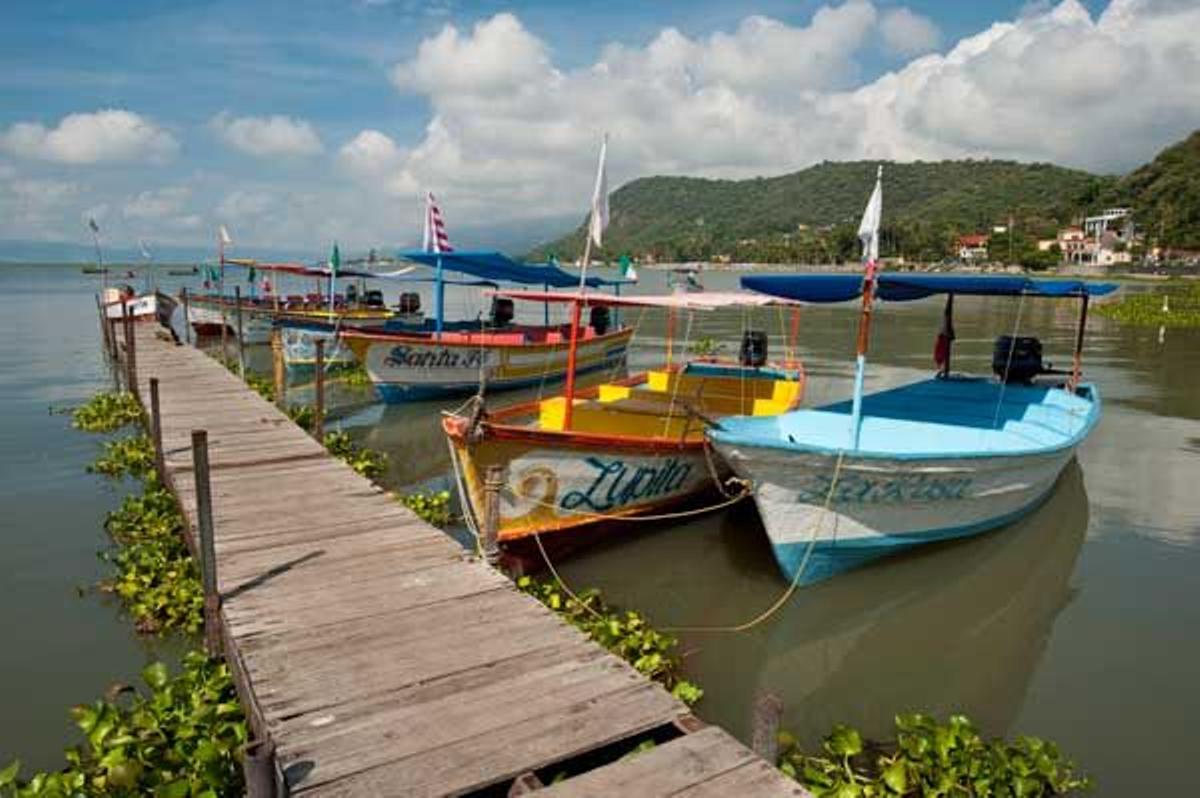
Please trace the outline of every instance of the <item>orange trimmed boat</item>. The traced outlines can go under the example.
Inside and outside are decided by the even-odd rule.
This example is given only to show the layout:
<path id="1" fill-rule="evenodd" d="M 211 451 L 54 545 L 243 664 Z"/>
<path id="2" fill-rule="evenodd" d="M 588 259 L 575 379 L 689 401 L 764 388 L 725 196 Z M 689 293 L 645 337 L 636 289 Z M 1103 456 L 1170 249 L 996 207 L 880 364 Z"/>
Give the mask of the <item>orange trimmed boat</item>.
<path id="1" fill-rule="evenodd" d="M 766 362 L 766 335 L 750 332 L 743 341 L 741 358 L 736 363 L 709 358 L 673 365 L 576 391 L 571 380 L 564 394 L 499 410 L 450 413 L 443 419 L 469 524 L 480 526 L 485 504 L 485 480 L 500 477 L 498 541 L 515 554 L 536 535 L 575 530 L 619 518 L 656 515 L 684 506 L 694 507 L 707 498 L 712 507 L 724 506 L 741 493 L 725 484 L 732 474 L 706 442 L 705 430 L 729 415 L 769 416 L 795 409 L 803 398 L 804 370 L 796 361 L 773 367 Z M 514 299 L 569 302 L 598 306 L 658 306 L 673 310 L 709 310 L 732 305 L 793 304 L 750 294 L 700 294 L 624 297 L 511 291 L 495 293 Z"/>

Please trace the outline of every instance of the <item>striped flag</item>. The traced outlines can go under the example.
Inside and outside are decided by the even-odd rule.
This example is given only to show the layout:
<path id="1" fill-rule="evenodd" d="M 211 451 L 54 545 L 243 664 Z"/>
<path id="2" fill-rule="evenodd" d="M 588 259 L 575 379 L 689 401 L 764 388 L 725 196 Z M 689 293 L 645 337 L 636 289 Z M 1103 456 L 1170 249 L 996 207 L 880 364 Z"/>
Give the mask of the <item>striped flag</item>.
<path id="1" fill-rule="evenodd" d="M 423 246 L 423 250 L 427 252 L 444 253 L 449 253 L 454 251 L 449 242 L 440 210 L 432 193 L 427 191 Z"/>
<path id="2" fill-rule="evenodd" d="M 88 225 L 91 230 L 94 234 L 99 234 L 100 230 L 99 226 L 93 216 L 88 218 Z"/>

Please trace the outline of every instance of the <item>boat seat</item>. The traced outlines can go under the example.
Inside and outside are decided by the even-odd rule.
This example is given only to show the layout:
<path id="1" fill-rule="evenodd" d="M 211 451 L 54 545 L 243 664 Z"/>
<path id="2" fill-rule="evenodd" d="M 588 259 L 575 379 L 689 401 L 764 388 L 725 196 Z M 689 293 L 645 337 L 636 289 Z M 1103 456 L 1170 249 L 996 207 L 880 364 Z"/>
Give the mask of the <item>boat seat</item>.
<path id="1" fill-rule="evenodd" d="M 671 440 L 702 440 L 707 423 L 703 411 L 696 412 L 688 405 L 679 402 L 669 413 L 661 403 L 625 399 L 615 403 L 588 399 L 576 399 L 573 405 L 571 431 L 575 432 L 646 438 L 661 438 Z M 564 430 L 566 397 L 558 396 L 539 402 L 539 430 L 560 431 Z"/>

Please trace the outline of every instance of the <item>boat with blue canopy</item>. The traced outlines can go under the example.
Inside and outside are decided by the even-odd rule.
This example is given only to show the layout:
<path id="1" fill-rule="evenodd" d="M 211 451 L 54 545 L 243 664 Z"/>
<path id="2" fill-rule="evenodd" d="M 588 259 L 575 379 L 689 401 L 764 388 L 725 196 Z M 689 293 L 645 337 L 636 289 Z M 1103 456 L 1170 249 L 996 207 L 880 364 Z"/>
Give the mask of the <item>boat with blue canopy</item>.
<path id="1" fill-rule="evenodd" d="M 876 273 L 883 190 L 881 170 L 858 231 L 863 245 L 864 274 L 750 275 L 740 279 L 744 289 L 803 303 L 861 302 L 853 390 L 850 400 L 761 418 L 727 418 L 708 431 L 709 440 L 736 474 L 750 483 L 779 567 L 794 585 L 816 582 L 914 546 L 989 531 L 1027 514 L 1046 500 L 1075 451 L 1101 418 L 1101 399 L 1095 386 L 1082 380 L 1082 351 L 1090 299 L 1116 291 L 1116 285 L 1067 279 L 1034 280 L 1027 277 Z M 995 340 L 991 377 L 965 376 L 951 372 L 955 296 L 1008 297 L 1023 301 L 1072 300 L 1080 305 L 1071 369 L 1055 371 L 1043 362 L 1041 341 L 1016 330 Z M 875 303 L 921 300 L 944 295 L 945 304 L 934 350 L 936 377 L 865 395 L 864 381 Z"/>
<path id="2" fill-rule="evenodd" d="M 494 286 L 504 284 L 550 288 L 579 288 L 581 277 L 552 264 L 526 264 L 494 251 L 400 252 L 400 258 L 433 269 L 433 319 L 394 320 L 376 329 L 347 325 L 339 335 L 365 368 L 380 397 L 387 403 L 424 400 L 475 393 L 483 382 L 492 391 L 550 384 L 566 378 L 573 325 L 578 339 L 575 374 L 623 367 L 632 330 L 626 327 L 603 306 L 594 307 L 586 323 L 551 324 L 549 300 L 543 304 L 542 324 L 523 323 L 516 319 L 512 299 L 494 295 L 487 316 L 451 322 L 445 318 L 445 287 L 456 282 L 447 275 L 465 275 L 469 284 Z M 612 287 L 616 293 L 628 281 L 587 275 L 583 282 L 590 288 Z"/>
<path id="3" fill-rule="evenodd" d="M 1101 398 L 1095 386 L 1081 380 L 1081 353 L 1089 299 L 1115 291 L 1115 284 L 1024 278 L 881 273 L 871 282 L 858 275 L 753 275 L 740 280 L 746 289 L 806 303 L 864 301 L 859 342 L 868 335 L 873 299 L 901 302 L 945 295 L 946 306 L 935 352 L 936 377 L 864 396 L 861 369 L 850 400 L 768 417 L 726 419 L 708 433 L 712 444 L 736 473 L 754 484 L 754 495 L 778 564 L 786 576 L 798 584 L 812 583 L 923 543 L 976 534 L 1002 526 L 1030 512 L 1048 497 L 1075 450 L 1101 418 Z M 956 296 L 1075 299 L 1081 306 L 1072 369 L 1064 372 L 1046 368 L 1039 339 L 1006 334 L 997 339 L 993 353 L 994 378 L 957 375 L 950 371 L 953 301 Z"/>

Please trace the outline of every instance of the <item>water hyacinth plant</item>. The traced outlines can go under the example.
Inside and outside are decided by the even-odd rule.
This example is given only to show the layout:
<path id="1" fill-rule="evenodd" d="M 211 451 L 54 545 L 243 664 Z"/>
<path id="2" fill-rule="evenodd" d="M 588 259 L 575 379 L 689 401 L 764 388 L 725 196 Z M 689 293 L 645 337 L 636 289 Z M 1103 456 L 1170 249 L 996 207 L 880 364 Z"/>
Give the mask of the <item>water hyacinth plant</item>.
<path id="1" fill-rule="evenodd" d="M 119 508 L 108 515 L 104 526 L 117 547 L 100 555 L 117 570 L 114 577 L 101 583 L 100 588 L 119 597 L 124 607 L 132 616 L 139 632 L 153 634 L 175 631 L 195 633 L 202 629 L 204 597 L 197 567 L 182 539 L 183 519 L 174 498 L 154 476 L 147 480 L 143 494 L 126 497 Z"/>
<path id="2" fill-rule="evenodd" d="M 328 451 L 351 466 L 356 472 L 369 479 L 375 479 L 383 475 L 386 471 L 388 463 L 388 457 L 384 453 L 355 444 L 347 433 L 343 431 L 333 431 L 325 434 L 323 443 Z"/>
<path id="3" fill-rule="evenodd" d="M 1125 324 L 1141 326 L 1192 327 L 1200 326 L 1200 286 L 1191 285 L 1159 292 L 1135 293 L 1128 294 L 1118 301 L 1099 305 L 1096 309 L 1097 314 Z"/>
<path id="4" fill-rule="evenodd" d="M 141 407 L 132 394 L 125 392 L 102 392 L 95 395 L 85 404 L 74 410 L 72 424 L 77 429 L 90 432 L 110 432 L 141 420 Z"/>
<path id="5" fill-rule="evenodd" d="M 443 528 L 449 526 L 454 519 L 450 509 L 450 491 L 420 491 L 411 493 L 398 497 L 400 502 L 415 513 L 421 519 L 434 526 Z"/>
<path id="6" fill-rule="evenodd" d="M 681 677 L 682 659 L 675 652 L 678 639 L 652 629 L 640 614 L 632 611 L 621 611 L 606 605 L 598 591 L 594 589 L 577 593 L 578 601 L 561 588 L 557 582 L 539 580 L 524 575 L 516 582 L 518 589 L 533 596 L 560 616 L 611 652 L 623 658 L 642 674 L 662 684 L 678 699 L 689 705 L 695 704 L 703 695 L 703 689 Z"/>
<path id="7" fill-rule="evenodd" d="M 802 752 L 791 734 L 781 733 L 780 769 L 812 790 L 817 797 L 866 798 L 873 796 L 947 796 L 1015 798 L 1061 795 L 1090 788 L 1090 782 L 1074 773 L 1073 765 L 1062 757 L 1055 744 L 1031 737 L 1019 737 L 1011 743 L 1000 740 L 984 741 L 966 716 L 954 715 L 944 725 L 928 715 L 913 713 L 895 717 L 896 740 L 888 745 L 867 743 L 856 729 L 838 724 L 822 743 L 823 754 L 810 756 Z"/>
<path id="8" fill-rule="evenodd" d="M 71 713 L 86 742 L 66 751 L 66 766 L 60 771 L 21 778 L 18 761 L 0 770 L 0 796 L 7 798 L 156 795 L 171 798 L 238 795 L 242 793 L 241 749 L 247 739 L 247 727 L 227 666 L 194 651 L 185 656 L 181 673 L 172 677 L 163 663 L 150 664 L 141 674 L 148 690 L 139 691 L 127 686 L 114 688 L 109 699 L 75 707 Z"/>
<path id="9" fill-rule="evenodd" d="M 107 441 L 103 444 L 104 452 L 97 460 L 87 467 L 88 471 L 116 479 L 128 476 L 141 479 L 150 474 L 155 467 L 155 454 L 153 444 L 149 437 L 143 433 L 134 436 Z"/>

